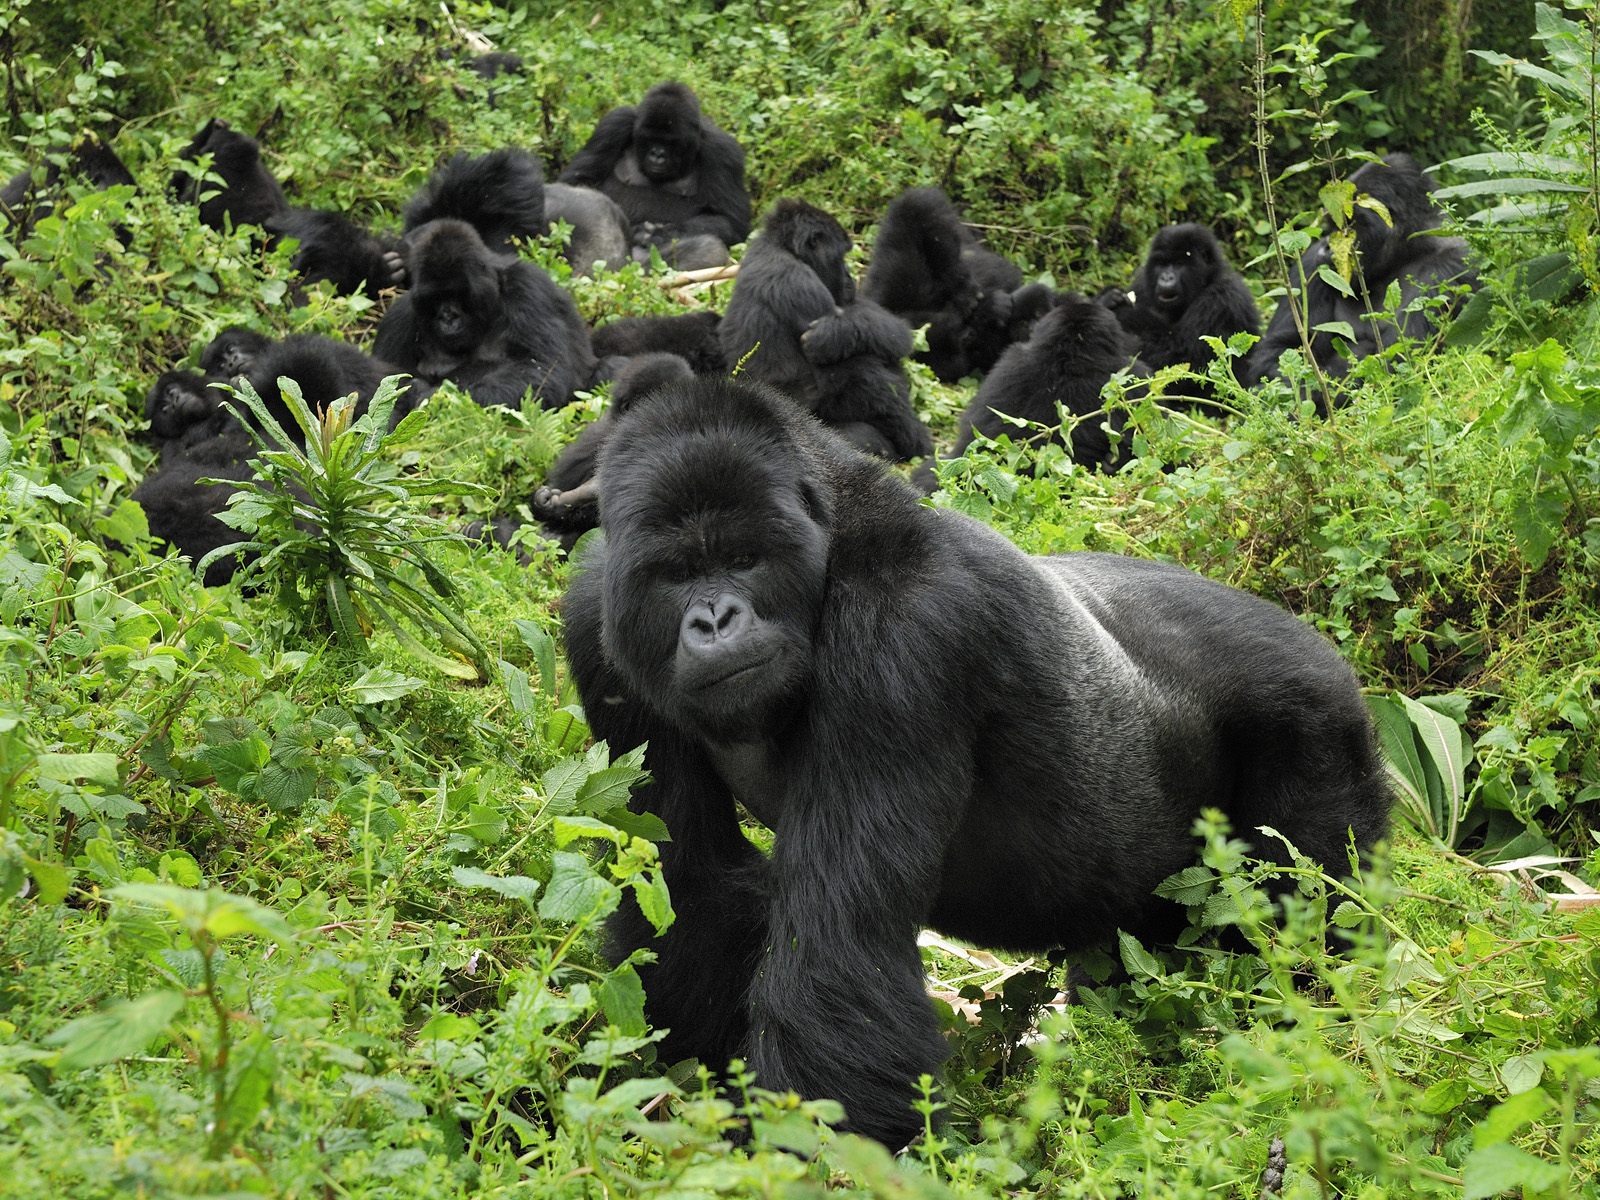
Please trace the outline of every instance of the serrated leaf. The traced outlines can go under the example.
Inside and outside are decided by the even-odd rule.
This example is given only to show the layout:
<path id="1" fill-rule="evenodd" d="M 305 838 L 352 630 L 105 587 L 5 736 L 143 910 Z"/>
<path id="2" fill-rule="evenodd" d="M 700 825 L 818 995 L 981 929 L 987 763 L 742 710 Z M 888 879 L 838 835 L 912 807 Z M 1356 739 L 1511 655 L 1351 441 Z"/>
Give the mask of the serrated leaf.
<path id="1" fill-rule="evenodd" d="M 1120 951 L 1123 964 L 1130 974 L 1136 977 L 1160 978 L 1163 973 L 1159 962 L 1141 946 L 1137 940 L 1125 931 L 1118 930 L 1118 938 Z"/>
<path id="2" fill-rule="evenodd" d="M 624 964 L 603 977 L 595 989 L 595 994 L 608 1021 L 624 1034 L 637 1037 L 645 1035 L 647 1028 L 644 1012 L 645 995 L 641 981 L 632 965 Z"/>
<path id="3" fill-rule="evenodd" d="M 1430 1115 L 1441 1115 L 1454 1109 L 1465 1101 L 1469 1093 L 1469 1087 L 1465 1079 L 1452 1078 L 1439 1080 L 1428 1087 L 1419 1101 L 1419 1110 Z"/>
<path id="4" fill-rule="evenodd" d="M 349 684 L 347 690 L 356 703 L 367 705 L 375 704 L 400 698 L 425 686 L 422 680 L 385 667 L 373 667 Z"/>
<path id="5" fill-rule="evenodd" d="M 646 875 L 637 876 L 629 881 L 634 893 L 635 900 L 642 914 L 651 924 L 658 934 L 664 932 L 674 920 L 675 914 L 671 906 L 668 888 L 659 871 Z"/>
<path id="6" fill-rule="evenodd" d="M 118 785 L 120 778 L 118 758 L 114 753 L 42 753 L 37 756 L 36 767 L 40 778 L 61 782 L 83 781 L 113 787 Z"/>
<path id="7" fill-rule="evenodd" d="M 596 874 L 589 860 L 580 854 L 558 851 L 553 855 L 551 878 L 539 906 L 539 916 L 546 920 L 574 922 L 584 918 L 597 919 L 609 915 L 616 907 L 620 899 L 620 888 Z"/>
<path id="8" fill-rule="evenodd" d="M 46 1037 L 46 1044 L 62 1046 L 57 1070 L 72 1071 L 115 1061 L 144 1051 L 183 1009 L 186 999 L 180 991 L 160 990 L 127 1000 L 117 1001 L 94 1013 L 74 1020 Z"/>
<path id="9" fill-rule="evenodd" d="M 1462 1173 L 1464 1187 L 1463 1200 L 1485 1200 L 1520 1187 L 1527 1191 L 1541 1192 L 1560 1183 L 1566 1174 L 1559 1164 L 1547 1162 L 1503 1142 L 1472 1151 L 1463 1162 Z"/>
<path id="10" fill-rule="evenodd" d="M 621 845 L 622 835 L 618 829 L 608 822 L 585 816 L 557 816 L 552 823 L 552 833 L 556 847 L 565 847 L 580 837 L 598 837 L 617 845 Z"/>
<path id="11" fill-rule="evenodd" d="M 1168 877 L 1154 889 L 1154 894 L 1187 906 L 1203 903 L 1212 890 L 1217 876 L 1210 868 L 1196 865 L 1184 869 Z"/>

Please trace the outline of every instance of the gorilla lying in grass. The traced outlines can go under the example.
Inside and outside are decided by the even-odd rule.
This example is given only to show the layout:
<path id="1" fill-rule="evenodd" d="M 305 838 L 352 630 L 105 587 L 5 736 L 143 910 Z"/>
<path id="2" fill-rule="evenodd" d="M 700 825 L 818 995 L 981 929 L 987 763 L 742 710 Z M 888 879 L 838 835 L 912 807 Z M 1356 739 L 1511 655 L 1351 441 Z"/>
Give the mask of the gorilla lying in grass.
<path id="1" fill-rule="evenodd" d="M 662 817 L 673 839 L 659 847 L 678 920 L 661 938 L 630 904 L 612 918 L 613 953 L 649 946 L 658 961 L 642 969 L 652 1023 L 669 1031 L 664 1056 L 751 1062 L 761 1086 L 843 1101 L 851 1128 L 898 1147 L 922 1126 L 912 1106 L 919 1074 L 936 1071 L 945 1051 L 925 989 L 915 935 L 923 924 L 981 944 L 1033 951 L 1101 944 L 1120 930 L 1160 936 L 1176 912 L 1151 889 L 1195 858 L 1192 824 L 1204 805 L 1221 808 L 1244 837 L 1269 824 L 1322 864 L 1343 873 L 1350 841 L 1365 850 L 1384 832 L 1390 799 L 1353 673 L 1318 633 L 1273 605 L 1171 565 L 1091 553 L 1030 558 L 978 521 L 920 505 L 915 492 L 776 392 L 736 380 L 673 382 L 619 420 L 599 459 L 603 544 L 571 587 L 564 605 L 568 654 L 592 730 L 618 752 L 646 743 L 652 782 L 634 801 Z M 777 835 L 767 858 L 741 832 L 738 802 Z M 1282 861 L 1283 845 L 1255 834 L 1256 851 Z"/>

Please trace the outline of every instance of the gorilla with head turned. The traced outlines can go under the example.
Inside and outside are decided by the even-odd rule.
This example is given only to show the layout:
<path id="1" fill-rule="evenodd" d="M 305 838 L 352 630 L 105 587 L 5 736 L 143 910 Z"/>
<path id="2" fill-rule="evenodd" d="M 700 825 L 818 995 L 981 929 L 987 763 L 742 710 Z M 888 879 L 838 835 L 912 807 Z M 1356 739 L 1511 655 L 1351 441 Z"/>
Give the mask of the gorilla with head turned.
<path id="1" fill-rule="evenodd" d="M 1182 925 L 1181 911 L 1152 889 L 1195 859 L 1194 819 L 1214 805 L 1263 856 L 1285 862 L 1285 846 L 1257 831 L 1268 824 L 1334 873 L 1348 871 L 1347 845 L 1365 850 L 1384 832 L 1391 800 L 1355 676 L 1322 636 L 1278 607 L 1172 565 L 1088 552 L 1031 558 L 975 519 L 922 505 L 912 489 L 775 391 L 735 379 L 672 382 L 619 420 L 600 456 L 598 480 L 604 543 L 585 563 L 564 600 L 567 652 L 592 730 L 617 753 L 643 744 L 652 781 L 633 801 L 662 818 L 672 837 L 659 848 L 677 919 L 660 937 L 630 901 L 610 922 L 613 955 L 649 948 L 656 961 L 639 969 L 666 1059 L 747 1060 L 762 1087 L 843 1101 L 849 1128 L 897 1147 L 920 1130 L 917 1077 L 936 1072 L 946 1049 L 925 989 L 915 935 L 924 924 L 979 944 L 1036 952 L 1103 944 L 1120 929 L 1148 938 Z M 776 834 L 768 857 L 740 831 L 740 804 Z"/>
<path id="2" fill-rule="evenodd" d="M 1269 378 L 1281 378 L 1279 362 L 1285 351 L 1303 347 L 1296 309 L 1306 331 L 1312 355 L 1325 378 L 1341 379 L 1355 361 L 1386 348 L 1401 338 L 1424 342 L 1433 336 L 1441 319 L 1456 310 L 1463 294 L 1478 286 L 1463 239 L 1435 236 L 1444 216 L 1430 198 L 1436 182 L 1408 154 L 1395 153 L 1365 164 L 1350 177 L 1356 193 L 1350 219 L 1354 229 L 1356 266 L 1353 296 L 1348 296 L 1321 277 L 1320 268 L 1334 264 L 1330 237 L 1319 238 L 1302 255 L 1295 280 L 1298 296 L 1284 298 L 1238 374 L 1247 387 Z M 1398 286 L 1398 303 L 1393 314 L 1383 311 L 1390 284 Z M 1348 339 L 1338 328 L 1342 323 L 1355 335 Z"/>
<path id="3" fill-rule="evenodd" d="M 598 189 L 618 203 L 631 223 L 635 256 L 648 260 L 651 247 L 658 248 L 667 262 L 685 270 L 727 263 L 729 246 L 744 241 L 751 227 L 751 205 L 744 178 L 745 152 L 738 142 L 702 114 L 696 94 L 682 83 L 665 82 L 651 88 L 637 107 L 620 107 L 604 115 L 587 143 L 560 174 L 559 182 Z"/>

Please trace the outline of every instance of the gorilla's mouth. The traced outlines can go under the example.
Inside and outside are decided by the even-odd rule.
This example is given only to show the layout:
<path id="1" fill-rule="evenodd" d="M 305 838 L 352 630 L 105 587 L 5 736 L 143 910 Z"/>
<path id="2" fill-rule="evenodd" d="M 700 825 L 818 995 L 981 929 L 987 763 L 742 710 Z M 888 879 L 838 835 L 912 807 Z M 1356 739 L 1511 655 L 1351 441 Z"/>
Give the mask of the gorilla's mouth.
<path id="1" fill-rule="evenodd" d="M 1174 303 L 1181 297 L 1181 289 L 1176 286 L 1166 287 L 1158 286 L 1155 290 L 1155 297 L 1158 303 L 1169 305 Z"/>
<path id="2" fill-rule="evenodd" d="M 700 690 L 705 691 L 712 691 L 751 675 L 755 672 L 772 665 L 777 656 L 773 653 L 753 661 L 743 663 L 703 683 Z"/>

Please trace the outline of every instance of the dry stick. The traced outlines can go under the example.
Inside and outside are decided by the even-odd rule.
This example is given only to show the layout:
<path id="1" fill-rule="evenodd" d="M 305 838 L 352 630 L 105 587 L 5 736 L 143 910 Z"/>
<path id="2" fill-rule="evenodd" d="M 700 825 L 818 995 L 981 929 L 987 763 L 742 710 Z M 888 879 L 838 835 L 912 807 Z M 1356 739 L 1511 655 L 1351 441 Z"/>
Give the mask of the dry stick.
<path id="1" fill-rule="evenodd" d="M 1257 0 L 1255 11 L 1255 64 L 1253 72 L 1255 143 L 1269 225 L 1273 232 L 1273 248 L 1286 289 L 1286 297 L 1306 361 L 1312 368 L 1324 398 L 1328 395 L 1327 381 L 1312 349 L 1303 304 L 1307 283 L 1302 273 L 1299 297 L 1295 294 L 1286 254 L 1278 238 L 1279 228 L 1271 176 L 1267 158 L 1267 149 L 1270 139 L 1267 131 L 1265 107 L 1265 87 L 1266 55 L 1264 34 L 1265 18 L 1265 0 Z M 1328 420 L 1332 421 L 1332 404 L 1327 404 Z"/>

